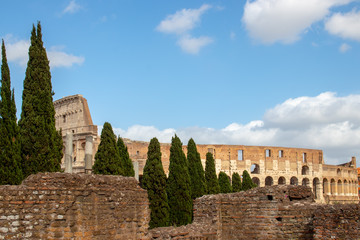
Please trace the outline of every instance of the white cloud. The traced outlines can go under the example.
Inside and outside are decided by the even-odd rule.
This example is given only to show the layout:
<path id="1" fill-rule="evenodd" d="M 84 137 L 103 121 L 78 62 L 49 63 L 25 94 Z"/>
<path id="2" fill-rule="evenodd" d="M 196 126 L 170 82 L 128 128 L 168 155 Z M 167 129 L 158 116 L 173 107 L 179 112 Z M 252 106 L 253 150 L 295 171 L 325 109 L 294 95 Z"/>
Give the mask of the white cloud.
<path id="1" fill-rule="evenodd" d="M 186 33 L 194 28 L 200 21 L 200 19 L 201 15 L 211 8 L 211 6 L 206 4 L 204 4 L 198 9 L 183 9 L 179 11 L 178 10 L 175 14 L 169 15 L 164 20 L 160 22 L 156 29 L 161 32 L 168 33 L 182 34 Z"/>
<path id="2" fill-rule="evenodd" d="M 168 15 L 156 28 L 156 30 L 164 33 L 171 34 L 176 34 L 178 37 L 177 43 L 181 48 L 185 52 L 191 54 L 198 54 L 201 49 L 206 46 L 213 42 L 212 38 L 206 36 L 194 37 L 189 32 L 196 27 L 199 23 L 203 14 L 213 6 L 207 4 L 203 4 L 199 9 L 183 9 L 174 13 L 176 14 Z"/>
<path id="3" fill-rule="evenodd" d="M 12 35 L 5 35 L 5 43 L 7 58 L 8 62 L 13 62 L 23 67 L 25 67 L 28 61 L 28 53 L 30 45 L 30 40 L 19 40 L 15 39 Z M 51 47 L 50 50 L 47 50 L 47 54 L 50 62 L 50 66 L 53 68 L 58 67 L 70 67 L 76 64 L 80 65 L 85 61 L 84 57 L 79 56 L 75 56 L 62 51 L 63 47 Z"/>
<path id="4" fill-rule="evenodd" d="M 126 130 L 127 131 L 117 128 L 112 129 L 114 130 L 115 135 L 131 139 L 136 139 L 146 141 L 150 141 L 153 137 L 157 137 L 160 142 L 170 142 L 172 137 L 176 134 L 176 130 L 171 128 L 162 130 L 159 130 L 153 126 L 147 126 L 135 125 L 130 127 Z M 99 132 L 101 132 L 102 128 L 99 128 Z"/>
<path id="5" fill-rule="evenodd" d="M 75 0 L 71 0 L 70 2 L 63 11 L 64 15 L 65 13 L 69 13 L 71 14 L 75 13 L 81 9 L 83 7 L 77 3 L 76 2 Z"/>
<path id="6" fill-rule="evenodd" d="M 189 35 L 187 35 L 180 38 L 177 43 L 181 48 L 184 51 L 191 54 L 198 54 L 201 49 L 202 48 L 208 45 L 213 42 L 213 41 L 214 40 L 209 37 L 203 36 L 196 38 L 197 37 L 192 37 Z"/>
<path id="7" fill-rule="evenodd" d="M 339 51 L 342 53 L 344 53 L 351 49 L 351 46 L 345 43 L 344 43 L 339 47 Z"/>
<path id="8" fill-rule="evenodd" d="M 319 149 L 323 149 L 325 162 L 331 164 L 338 164 L 350 161 L 351 156 L 357 156 L 359 159 L 360 151 L 360 112 L 356 110 L 360 108 L 360 95 L 351 95 L 343 97 L 339 97 L 334 93 L 326 92 L 314 97 L 302 97 L 289 99 L 269 110 L 264 114 L 263 120 L 258 120 L 252 121 L 246 124 L 233 123 L 222 129 L 218 129 L 199 127 L 192 127 L 181 129 L 170 129 L 160 130 L 152 126 L 142 126 L 136 125 L 131 127 L 127 130 L 115 129 L 121 136 L 135 140 L 149 141 L 152 137 L 157 137 L 160 142 L 170 142 L 175 133 L 180 137 L 184 144 L 192 137 L 199 144 L 224 144 L 247 145 L 274 146 L 293 147 Z"/>
<path id="9" fill-rule="evenodd" d="M 353 40 L 360 41 L 360 11 L 350 11 L 352 12 L 344 13 L 337 13 L 332 15 L 326 22 L 325 27 L 328 32 L 334 35 L 336 35 L 340 37 L 345 39 L 349 39 Z"/>
<path id="10" fill-rule="evenodd" d="M 21 40 L 13 42 L 6 41 L 12 38 L 9 34 L 5 39 L 5 44 L 7 59 L 10 62 L 15 62 L 22 66 L 26 66 L 28 59 L 28 52 L 30 44 L 30 41 L 26 40 Z"/>
<path id="11" fill-rule="evenodd" d="M 306 32 L 310 28 L 312 24 L 321 20 L 329 14 L 329 9 L 335 6 L 347 4 L 354 0 L 255 0 L 253 1 L 247 0 L 244 9 L 244 14 L 242 19 L 251 37 L 265 44 L 271 44 L 277 42 L 288 43 L 286 44 L 292 43 L 298 40 L 302 34 Z"/>
<path id="12" fill-rule="evenodd" d="M 70 67 L 76 64 L 79 65 L 81 65 L 84 61 L 85 60 L 84 57 L 80 56 L 80 57 L 74 55 L 59 51 L 48 51 L 47 53 L 50 63 L 50 67 Z"/>

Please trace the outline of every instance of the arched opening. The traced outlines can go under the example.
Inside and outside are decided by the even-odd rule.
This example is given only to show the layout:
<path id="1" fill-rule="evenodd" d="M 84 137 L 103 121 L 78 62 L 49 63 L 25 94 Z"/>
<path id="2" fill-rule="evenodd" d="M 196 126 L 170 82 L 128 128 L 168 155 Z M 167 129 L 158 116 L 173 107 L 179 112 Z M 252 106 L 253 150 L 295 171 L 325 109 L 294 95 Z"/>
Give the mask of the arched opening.
<path id="1" fill-rule="evenodd" d="M 307 166 L 303 166 L 302 169 L 302 175 L 309 175 L 309 167 Z"/>
<path id="2" fill-rule="evenodd" d="M 334 179 L 331 179 L 331 187 L 330 192 L 331 190 L 331 195 L 335 195 L 336 193 L 336 183 Z"/>
<path id="3" fill-rule="evenodd" d="M 260 182 L 259 178 L 255 177 L 253 177 L 252 180 L 252 182 L 258 186 L 260 186 Z"/>
<path id="4" fill-rule="evenodd" d="M 302 181 L 302 186 L 309 186 L 310 181 L 309 180 L 308 178 L 304 178 Z"/>
<path id="5" fill-rule="evenodd" d="M 258 164 L 252 164 L 250 170 L 251 170 L 251 174 L 259 174 L 260 172 L 260 168 Z"/>
<path id="6" fill-rule="evenodd" d="M 298 185 L 298 179 L 296 177 L 292 177 L 290 180 L 290 184 L 293 185 Z"/>
<path id="7" fill-rule="evenodd" d="M 316 200 L 317 199 L 321 196 L 319 195 L 320 193 L 320 182 L 318 178 L 314 178 L 313 181 L 313 192 Z"/>
<path id="8" fill-rule="evenodd" d="M 329 192 L 329 182 L 325 177 L 323 180 L 323 192 L 324 194 L 328 194 Z"/>
<path id="9" fill-rule="evenodd" d="M 344 194 L 344 195 L 348 195 L 349 190 L 348 189 L 348 184 L 347 180 L 344 180 L 343 186 Z"/>
<path id="10" fill-rule="evenodd" d="M 339 180 L 338 179 L 337 188 L 338 195 L 342 195 L 343 193 L 343 189 L 342 182 L 343 181 Z"/>
<path id="11" fill-rule="evenodd" d="M 278 185 L 285 185 L 286 183 L 286 179 L 284 177 L 280 177 L 278 180 Z"/>
<path id="12" fill-rule="evenodd" d="M 339 167 L 337 170 L 337 175 L 340 176 L 341 176 L 341 169 Z"/>
<path id="13" fill-rule="evenodd" d="M 272 186 L 273 184 L 273 178 L 270 176 L 269 176 L 265 178 L 265 186 Z"/>

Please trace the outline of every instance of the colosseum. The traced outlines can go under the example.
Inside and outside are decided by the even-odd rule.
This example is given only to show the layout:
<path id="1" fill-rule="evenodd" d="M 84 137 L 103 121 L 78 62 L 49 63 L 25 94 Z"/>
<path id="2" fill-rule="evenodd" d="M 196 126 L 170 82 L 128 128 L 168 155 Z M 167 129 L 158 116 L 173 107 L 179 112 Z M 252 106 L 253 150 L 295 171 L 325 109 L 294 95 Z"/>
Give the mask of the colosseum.
<path id="1" fill-rule="evenodd" d="M 317 202 L 326 203 L 357 203 L 359 200 L 357 188 L 358 188 L 358 180 L 355 156 L 344 164 L 334 165 L 325 164 L 322 150 L 297 148 L 260 146 L 226 145 L 198 144 L 197 148 L 200 154 L 204 168 L 206 153 L 211 152 L 214 156 L 217 174 L 222 170 L 230 176 L 237 171 L 241 175 L 244 170 L 247 170 L 250 174 L 254 183 L 261 187 L 266 186 L 286 184 L 295 185 L 303 185 L 311 187 Z M 73 95 L 58 100 L 54 102 L 56 114 L 55 116 L 57 129 L 62 129 L 64 142 L 67 133 L 73 133 L 73 168 L 74 172 L 85 172 L 85 147 L 87 139 L 91 138 L 93 143 L 92 148 L 92 158 L 94 157 L 100 142 L 100 138 L 97 132 L 97 126 L 93 125 L 88 105 L 86 99 L 80 95 Z M 124 139 L 125 144 L 127 145 L 130 156 L 136 169 L 137 178 L 141 178 L 147 155 L 148 142 L 139 141 L 135 141 L 128 139 Z M 166 174 L 168 174 L 170 149 L 170 143 L 161 143 L 162 161 Z M 186 155 L 187 150 L 187 146 L 182 146 Z M 64 169 L 64 158 L 61 165 Z"/>

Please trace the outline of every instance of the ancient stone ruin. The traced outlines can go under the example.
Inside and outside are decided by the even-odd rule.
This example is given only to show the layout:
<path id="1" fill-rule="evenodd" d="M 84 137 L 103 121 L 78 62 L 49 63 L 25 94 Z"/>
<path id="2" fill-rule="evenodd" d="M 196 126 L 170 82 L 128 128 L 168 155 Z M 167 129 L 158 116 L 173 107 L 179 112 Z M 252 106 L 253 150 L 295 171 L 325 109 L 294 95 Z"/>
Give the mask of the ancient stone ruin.
<path id="1" fill-rule="evenodd" d="M 204 167 L 207 152 L 211 152 L 214 156 L 217 175 L 221 170 L 230 176 L 236 172 L 241 175 L 245 169 L 249 172 L 254 183 L 260 186 L 267 186 L 287 184 L 308 186 L 312 189 L 316 201 L 320 203 L 358 203 L 358 200 L 356 160 L 354 156 L 349 162 L 339 165 L 325 164 L 322 150 L 297 148 L 262 146 L 227 145 L 200 144 L 197 147 Z M 80 95 L 73 95 L 54 101 L 55 110 L 56 128 L 62 130 L 64 143 L 68 132 L 73 133 L 73 161 L 72 172 L 91 172 L 91 166 L 100 141 L 97 131 L 97 126 L 93 124 L 86 99 Z M 136 141 L 124 139 L 135 168 L 136 176 L 141 178 L 147 157 L 148 142 Z M 170 144 L 162 143 L 161 147 L 163 168 L 168 175 L 170 149 Z M 183 149 L 186 155 L 187 147 L 183 145 Z M 65 168 L 64 158 L 61 166 Z"/>
<path id="2" fill-rule="evenodd" d="M 313 193 L 309 187 L 301 186 L 284 185 L 261 187 L 244 192 L 203 196 L 194 201 L 194 223 L 184 226 L 159 228 L 148 230 L 148 225 L 150 213 L 146 191 L 140 188 L 136 179 L 127 177 L 60 173 L 40 173 L 30 176 L 19 186 L 0 186 L 0 239 L 135 239 L 190 239 L 194 240 L 239 239 L 359 239 L 360 229 L 360 204 L 341 204 L 327 205 L 315 203 Z"/>

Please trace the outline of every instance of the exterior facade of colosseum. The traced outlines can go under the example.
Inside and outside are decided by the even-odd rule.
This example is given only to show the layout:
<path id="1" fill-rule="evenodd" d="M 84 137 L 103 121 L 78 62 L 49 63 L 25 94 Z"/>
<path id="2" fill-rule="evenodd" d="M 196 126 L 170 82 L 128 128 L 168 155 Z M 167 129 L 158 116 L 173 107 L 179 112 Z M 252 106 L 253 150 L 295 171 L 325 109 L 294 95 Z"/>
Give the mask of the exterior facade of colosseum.
<path id="1" fill-rule="evenodd" d="M 259 186 L 268 186 L 281 184 L 300 185 L 311 186 L 317 202 L 338 203 L 356 203 L 359 201 L 358 192 L 358 179 L 355 156 L 344 164 L 338 165 L 333 165 L 325 164 L 322 150 L 296 148 L 276 147 L 233 145 L 220 145 L 202 144 L 197 146 L 204 168 L 205 164 L 206 153 L 211 152 L 214 156 L 217 174 L 222 170 L 230 176 L 235 172 L 239 172 L 240 176 L 245 169 L 249 172 L 254 182 Z M 93 124 L 86 99 L 80 95 L 73 95 L 58 100 L 54 102 L 56 114 L 55 116 L 57 129 L 62 129 L 63 138 L 65 143 L 65 137 L 67 133 L 73 133 L 73 172 L 85 172 L 85 153 L 86 139 L 92 138 L 92 157 L 94 157 L 100 142 L 100 138 L 97 132 L 97 126 Z M 141 179 L 147 156 L 148 142 L 134 141 L 128 139 L 124 139 L 125 144 L 127 145 L 130 156 Z M 165 171 L 168 175 L 170 148 L 170 144 L 161 144 L 162 160 Z M 187 149 L 184 145 L 183 149 L 186 155 Z M 64 169 L 64 160 L 62 166 Z"/>

